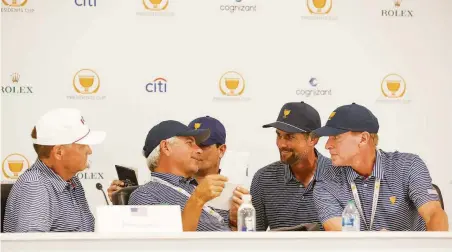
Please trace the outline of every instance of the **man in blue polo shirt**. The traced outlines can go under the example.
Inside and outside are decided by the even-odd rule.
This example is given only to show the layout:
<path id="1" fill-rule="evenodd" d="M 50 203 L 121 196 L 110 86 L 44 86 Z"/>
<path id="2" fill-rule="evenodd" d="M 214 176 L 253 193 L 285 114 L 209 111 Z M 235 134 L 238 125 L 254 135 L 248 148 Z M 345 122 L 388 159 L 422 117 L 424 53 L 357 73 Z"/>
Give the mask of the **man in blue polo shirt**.
<path id="1" fill-rule="evenodd" d="M 189 123 L 188 127 L 195 130 L 202 129 L 206 129 L 210 130 L 210 137 L 203 142 L 198 145 L 202 149 L 201 160 L 202 160 L 199 164 L 199 168 L 195 176 L 196 179 L 200 184 L 204 178 L 208 175 L 213 174 L 218 174 L 221 172 L 220 167 L 220 163 L 225 153 L 227 148 L 226 143 L 226 130 L 223 124 L 218 120 L 214 118 L 209 116 L 201 117 L 195 119 Z"/>
<path id="2" fill-rule="evenodd" d="M 200 117 L 190 122 L 189 127 L 193 129 L 209 129 L 211 133 L 208 139 L 198 145 L 203 151 L 201 155 L 201 162 L 199 162 L 199 169 L 195 176 L 198 183 L 201 183 L 206 176 L 213 174 L 218 174 L 221 172 L 220 163 L 226 151 L 226 130 L 223 124 L 215 118 L 208 116 Z M 234 191 L 234 195 L 230 211 L 215 209 L 214 210 L 221 214 L 230 225 L 232 230 L 236 230 L 237 224 L 237 211 L 242 201 L 240 197 L 244 194 L 249 194 L 249 191 L 243 187 L 239 187 Z"/>
<path id="3" fill-rule="evenodd" d="M 210 130 L 202 129 L 192 129 L 181 123 L 176 121 L 163 121 L 152 128 L 148 133 L 143 150 L 143 155 L 146 157 L 148 166 L 151 172 L 151 180 L 146 185 L 141 186 L 132 193 L 129 200 L 129 205 L 157 205 L 164 204 L 181 206 L 183 227 L 183 231 L 230 231 L 229 224 L 221 214 L 205 205 L 205 203 L 220 195 L 228 179 L 220 174 L 214 174 L 204 177 L 199 184 L 193 177 L 198 172 L 202 151 L 198 145 L 208 139 L 210 134 Z"/>
<path id="4" fill-rule="evenodd" d="M 251 188 L 252 203 L 256 210 L 256 229 L 263 232 L 268 228 L 273 229 L 294 227 L 303 224 L 321 224 L 314 204 L 313 191 L 317 179 L 322 175 L 324 168 L 331 165 L 331 161 L 319 153 L 315 148 L 319 138 L 313 137 L 310 133 L 321 126 L 321 120 L 318 112 L 311 106 L 303 102 L 291 102 L 284 105 L 281 109 L 276 122 L 262 126 L 265 128 L 270 127 L 276 128 L 276 142 L 280 155 L 280 160 L 270 164 L 257 171 L 253 178 Z"/>
<path id="5" fill-rule="evenodd" d="M 99 144 L 105 139 L 105 132 L 95 131 L 90 130 L 80 112 L 74 109 L 54 109 L 43 115 L 38 122 L 32 132 L 33 146 L 38 156 L 36 162 L 20 176 L 10 192 L 6 206 L 4 224 L 4 232 L 94 232 L 94 219 L 87 202 L 83 188 L 76 174 L 88 167 L 89 163 L 87 158 L 92 152 L 89 145 Z"/>
<path id="6" fill-rule="evenodd" d="M 360 214 L 360 230 L 377 231 L 383 230 L 394 231 L 414 231 L 431 230 L 448 231 L 448 217 L 441 207 L 437 193 L 432 185 L 432 180 L 426 165 L 418 155 L 399 152 L 386 152 L 377 148 L 379 124 L 377 118 L 367 108 L 354 103 L 339 107 L 332 112 L 325 126 L 314 131 L 316 135 L 329 137 L 325 147 L 330 151 L 333 166 L 327 175 L 318 181 L 314 190 L 315 203 L 318 211 L 319 217 L 327 231 L 338 231 L 342 229 L 341 218 L 343 210 L 349 201 L 353 199 Z"/>

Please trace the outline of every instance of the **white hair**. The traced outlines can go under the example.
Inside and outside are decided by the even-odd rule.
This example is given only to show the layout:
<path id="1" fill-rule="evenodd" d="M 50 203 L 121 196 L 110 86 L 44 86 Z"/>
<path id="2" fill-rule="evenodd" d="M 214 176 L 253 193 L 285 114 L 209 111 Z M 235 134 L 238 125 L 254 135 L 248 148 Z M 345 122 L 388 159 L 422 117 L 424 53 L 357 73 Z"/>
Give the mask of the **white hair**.
<path id="1" fill-rule="evenodd" d="M 149 155 L 147 158 L 145 155 L 146 159 L 146 162 L 147 166 L 152 173 L 156 168 L 157 168 L 160 156 L 160 145 L 157 145 Z M 173 144 L 177 139 L 177 137 L 172 137 L 168 139 L 166 139 L 166 142 L 169 144 Z M 144 151 L 143 154 L 144 155 Z"/>

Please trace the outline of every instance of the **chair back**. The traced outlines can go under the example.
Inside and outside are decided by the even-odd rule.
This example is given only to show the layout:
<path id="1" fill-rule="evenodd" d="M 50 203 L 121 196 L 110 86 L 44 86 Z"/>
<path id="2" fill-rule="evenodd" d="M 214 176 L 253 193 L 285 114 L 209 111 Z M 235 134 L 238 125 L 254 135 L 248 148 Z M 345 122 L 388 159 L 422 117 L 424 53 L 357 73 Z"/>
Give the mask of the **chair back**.
<path id="1" fill-rule="evenodd" d="M 130 186 L 123 188 L 118 191 L 114 192 L 112 195 L 112 201 L 113 205 L 128 205 L 128 201 L 132 192 L 138 188 L 140 186 Z"/>
<path id="2" fill-rule="evenodd" d="M 5 213 L 6 205 L 9 194 L 14 184 L 1 184 L 1 233 L 3 233 L 3 224 Z"/>

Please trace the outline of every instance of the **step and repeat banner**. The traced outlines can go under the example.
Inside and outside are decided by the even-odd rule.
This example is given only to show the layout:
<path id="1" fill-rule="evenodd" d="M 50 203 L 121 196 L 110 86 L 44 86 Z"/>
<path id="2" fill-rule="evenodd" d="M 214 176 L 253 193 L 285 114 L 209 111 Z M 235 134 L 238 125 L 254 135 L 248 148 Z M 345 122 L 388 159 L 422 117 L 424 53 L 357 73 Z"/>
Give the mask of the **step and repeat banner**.
<path id="1" fill-rule="evenodd" d="M 116 176 L 115 164 L 131 167 L 137 170 L 140 182 L 145 183 L 150 176 L 141 152 L 148 129 L 163 120 L 174 119 L 187 124 L 195 118 L 208 115 L 219 119 L 226 126 L 228 151 L 222 163 L 222 171 L 242 177 L 247 185 L 256 171 L 279 158 L 274 129 L 263 129 L 261 125 L 275 121 L 281 107 L 286 102 L 304 101 L 318 109 L 324 123 L 331 112 L 338 106 L 355 102 L 366 106 L 374 112 L 380 123 L 380 148 L 389 151 L 397 150 L 419 154 L 427 163 L 434 182 L 442 189 L 447 210 L 452 217 L 452 170 L 450 166 L 450 150 L 452 122 L 452 46 L 452 1 L 444 0 L 197 0 L 1 0 L 1 141 L 2 183 L 13 183 L 36 159 L 30 136 L 32 128 L 42 114 L 55 107 L 73 107 L 81 110 L 88 125 L 93 129 L 106 130 L 107 136 L 104 144 L 92 147 L 91 168 L 76 175 L 82 180 L 91 208 L 105 204 L 102 194 L 94 187 L 99 181 L 106 188 Z M 324 147 L 325 139 L 321 139 L 316 149 L 329 156 Z"/>

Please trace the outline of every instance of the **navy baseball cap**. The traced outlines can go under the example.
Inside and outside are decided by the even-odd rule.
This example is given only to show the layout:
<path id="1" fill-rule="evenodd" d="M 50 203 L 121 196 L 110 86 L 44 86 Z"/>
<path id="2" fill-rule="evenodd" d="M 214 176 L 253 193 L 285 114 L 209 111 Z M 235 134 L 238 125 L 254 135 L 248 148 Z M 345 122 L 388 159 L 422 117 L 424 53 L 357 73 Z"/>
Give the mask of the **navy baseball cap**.
<path id="1" fill-rule="evenodd" d="M 376 118 L 370 110 L 363 106 L 359 105 L 355 103 L 348 105 L 340 106 L 330 114 L 329 118 L 325 126 L 314 131 L 317 136 L 334 136 L 351 131 L 356 132 L 361 132 L 378 133 L 379 127 L 378 119 Z"/>
<path id="2" fill-rule="evenodd" d="M 156 125 L 148 132 L 143 149 L 143 153 L 147 158 L 151 152 L 159 145 L 161 141 L 177 136 L 191 136 L 195 138 L 196 144 L 198 144 L 204 141 L 208 138 L 210 134 L 210 130 L 206 129 L 200 130 L 193 130 L 188 127 L 180 122 L 172 120 L 166 120 L 168 121 L 163 121 Z"/>
<path id="3" fill-rule="evenodd" d="M 215 144 L 225 144 L 226 140 L 226 131 L 224 125 L 218 120 L 214 118 L 209 116 L 204 116 L 206 117 L 200 117 L 196 119 L 191 122 L 190 123 L 188 127 L 191 129 L 199 130 L 200 129 L 209 129 L 210 131 L 210 135 L 208 139 L 203 142 L 200 143 L 201 146 L 209 146 Z"/>
<path id="4" fill-rule="evenodd" d="M 321 121 L 319 113 L 313 107 L 306 103 L 302 102 L 295 102 L 287 103 L 283 105 L 277 118 L 276 122 L 269 124 L 263 125 L 263 128 L 273 127 L 288 133 L 299 133 L 310 132 L 321 127 Z"/>

